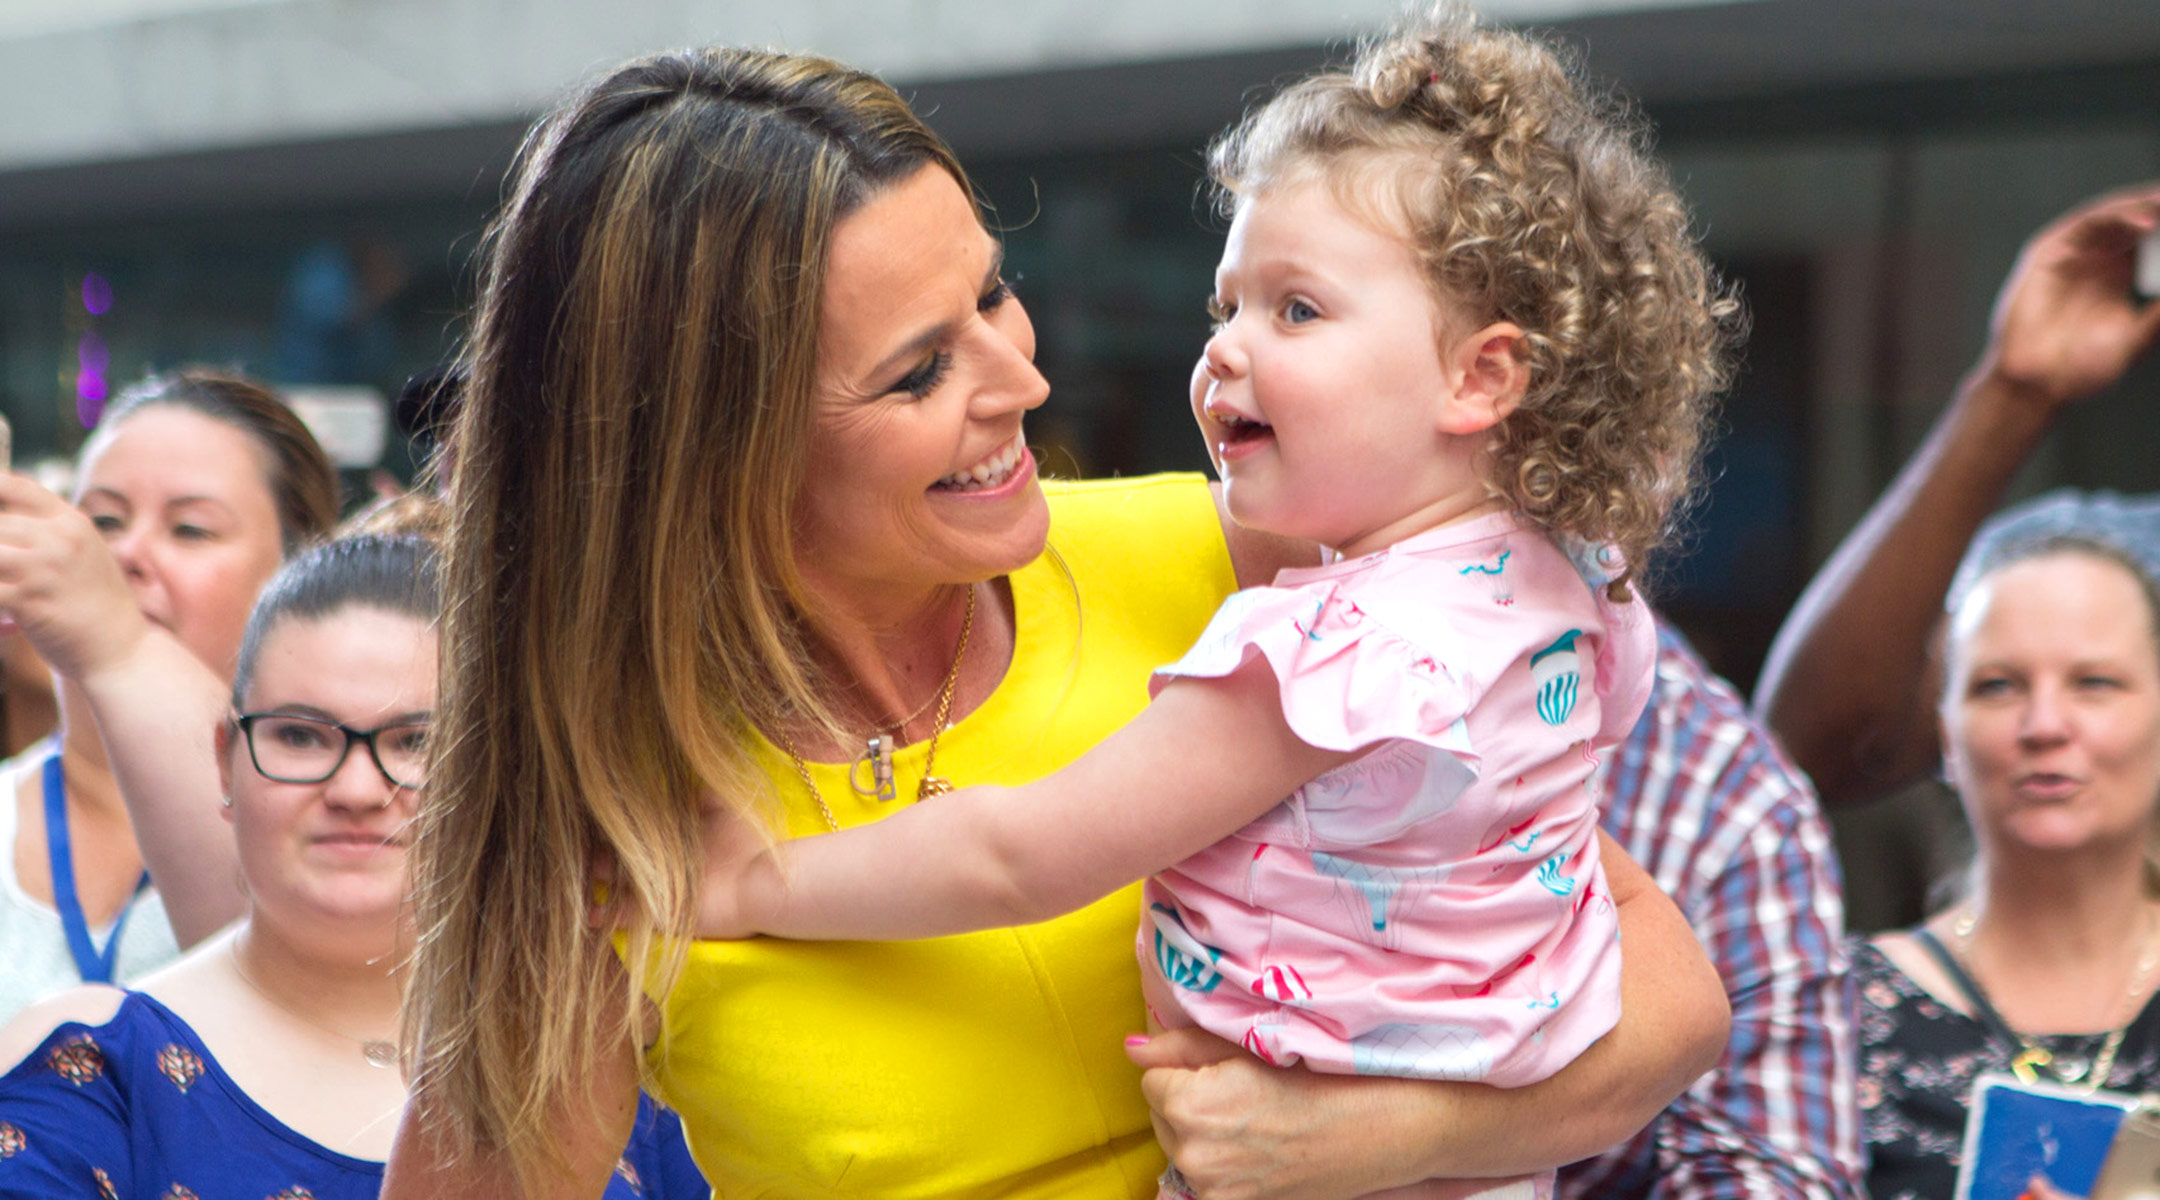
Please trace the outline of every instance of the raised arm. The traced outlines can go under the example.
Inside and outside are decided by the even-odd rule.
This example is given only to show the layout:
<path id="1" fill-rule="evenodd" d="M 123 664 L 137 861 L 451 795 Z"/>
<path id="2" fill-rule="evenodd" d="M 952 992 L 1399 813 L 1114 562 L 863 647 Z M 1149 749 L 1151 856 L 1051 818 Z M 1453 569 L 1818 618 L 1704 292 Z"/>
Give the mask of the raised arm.
<path id="1" fill-rule="evenodd" d="M 1535 1173 L 1587 1157 L 1629 1138 L 1717 1061 L 1726 1041 L 1729 1013 L 1722 985 L 1680 912 L 1616 843 L 1601 836 L 1601 857 L 1623 926 L 1622 1015 L 1619 1025 L 1562 1071 L 1539 1083 L 1519 1088 L 1277 1070 L 1196 1029 L 1155 1036 L 1128 1052 L 1147 1071 L 1142 1081 L 1166 1149 L 1194 1188 L 1212 1200 L 1336 1200 L 1437 1179 L 1493 1179 Z"/>
<path id="2" fill-rule="evenodd" d="M 231 832 L 218 818 L 220 794 L 212 735 L 227 705 L 224 682 L 174 638 L 144 619 L 115 560 L 83 513 L 25 476 L 0 474 L 0 609 L 7 612 L 55 671 L 88 701 L 126 803 L 144 861 L 159 890 L 179 944 L 189 947 L 239 916 L 242 904 Z"/>
<path id="3" fill-rule="evenodd" d="M 1175 680 L 1134 720 L 1062 771 L 1018 788 L 967 788 L 866 826 L 783 844 L 772 852 L 753 852 L 747 867 L 725 852 L 715 857 L 706 886 L 699 932 L 712 937 L 758 932 L 803 939 L 905 939 L 1040 921 L 1068 912 L 1185 858 L 1244 826 L 1310 778 L 1355 755 L 1311 747 L 1292 734 L 1283 716 L 1272 671 L 1257 659 L 1222 680 Z"/>
<path id="4" fill-rule="evenodd" d="M 2066 405 L 2114 383 L 2160 336 L 2160 303 L 2133 299 L 2131 281 L 2137 239 L 2160 225 L 2160 184 L 2145 184 L 2093 201 L 2040 230 L 2025 247 L 1997 298 L 1988 345 L 1919 451 L 1805 590 L 1771 648 L 1755 704 L 1830 806 L 1887 794 L 1923 775 L 1936 760 L 1928 643 L 1957 564 L 1976 530 L 1998 503 L 2011 478 Z"/>

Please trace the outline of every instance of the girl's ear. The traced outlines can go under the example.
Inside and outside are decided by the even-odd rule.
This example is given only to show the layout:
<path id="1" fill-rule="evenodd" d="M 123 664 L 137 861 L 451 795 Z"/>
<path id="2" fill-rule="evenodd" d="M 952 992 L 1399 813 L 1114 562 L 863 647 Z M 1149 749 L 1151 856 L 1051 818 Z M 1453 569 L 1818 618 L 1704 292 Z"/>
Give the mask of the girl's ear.
<path id="1" fill-rule="evenodd" d="M 1525 396 L 1530 371 L 1522 356 L 1526 334 L 1513 322 L 1500 321 L 1484 327 L 1455 342 L 1447 353 L 1447 367 L 1458 382 L 1441 410 L 1438 428 L 1441 433 L 1457 435 L 1480 433 L 1497 425 L 1513 412 Z"/>

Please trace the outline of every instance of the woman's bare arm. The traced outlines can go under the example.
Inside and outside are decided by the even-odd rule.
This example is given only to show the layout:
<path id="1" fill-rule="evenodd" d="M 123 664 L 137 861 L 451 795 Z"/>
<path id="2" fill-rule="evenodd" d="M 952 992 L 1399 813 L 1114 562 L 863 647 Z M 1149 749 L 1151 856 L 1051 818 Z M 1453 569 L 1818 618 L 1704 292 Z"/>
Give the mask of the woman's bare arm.
<path id="1" fill-rule="evenodd" d="M 144 619 L 121 571 L 87 516 L 24 476 L 0 475 L 0 603 L 50 666 L 88 701 L 129 812 L 139 849 L 163 900 L 177 940 L 189 947 L 236 918 L 242 907 L 232 834 L 218 817 L 220 792 L 212 736 L 227 707 L 226 685 L 171 635 Z"/>
<path id="2" fill-rule="evenodd" d="M 1806 589 L 1772 646 L 1757 694 L 1756 709 L 1812 778 L 1826 806 L 1862 801 L 1892 792 L 1925 774 L 1935 762 L 1934 694 L 1927 649 L 1955 568 L 1978 527 L 1995 508 L 2014 474 L 2067 405 L 2113 383 L 2160 337 L 2160 303 L 2133 300 L 2130 283 L 2136 240 L 2160 225 L 2160 185 L 2145 184 L 2087 204 L 2044 228 L 2027 244 L 1999 294 L 1988 347 L 1919 451 Z"/>
<path id="3" fill-rule="evenodd" d="M 1436 1179 L 1496 1179 L 1553 1169 L 1625 1142 L 1719 1059 L 1728 1034 L 1729 1010 L 1720 980 L 1679 911 L 1616 844 L 1601 837 L 1601 855 L 1624 931 L 1621 1023 L 1560 1073 L 1523 1088 L 1335 1075 L 1271 1068 L 1223 1041 L 1191 1028 L 1156 1036 L 1128 1051 L 1146 1073 L 1142 1082 L 1165 1146 L 1189 1181 L 1210 1200 L 1337 1200 Z"/>

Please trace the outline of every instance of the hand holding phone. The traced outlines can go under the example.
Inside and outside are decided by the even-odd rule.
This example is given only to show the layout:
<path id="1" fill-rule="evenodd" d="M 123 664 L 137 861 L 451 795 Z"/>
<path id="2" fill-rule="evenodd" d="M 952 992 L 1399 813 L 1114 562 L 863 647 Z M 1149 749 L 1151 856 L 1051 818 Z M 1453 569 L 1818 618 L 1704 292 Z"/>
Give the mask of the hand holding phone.
<path id="1" fill-rule="evenodd" d="M 2135 288 L 2138 294 L 2147 298 L 2160 297 L 2160 229 L 2155 229 L 2141 239 L 2138 249 L 2135 274 Z"/>

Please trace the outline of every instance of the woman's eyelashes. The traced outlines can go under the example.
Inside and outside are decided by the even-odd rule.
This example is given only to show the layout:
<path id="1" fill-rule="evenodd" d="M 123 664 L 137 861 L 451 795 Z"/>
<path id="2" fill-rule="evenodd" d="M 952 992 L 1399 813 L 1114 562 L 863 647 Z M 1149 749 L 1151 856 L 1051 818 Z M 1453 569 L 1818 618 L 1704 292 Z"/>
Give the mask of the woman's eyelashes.
<path id="1" fill-rule="evenodd" d="M 919 400 L 933 392 L 944 380 L 952 364 L 953 354 L 948 350 L 936 350 L 889 389 L 888 394 L 905 393 Z M 1013 285 L 1019 276 L 1001 278 L 976 300 L 977 313 L 984 315 L 994 314 L 1016 296 Z"/>
<path id="2" fill-rule="evenodd" d="M 893 394 L 906 393 L 918 400 L 923 399 L 942 383 L 950 368 L 952 356 L 949 351 L 937 350 L 912 371 L 897 382 L 891 390 Z"/>
<path id="3" fill-rule="evenodd" d="M 1015 284 L 1023 277 L 1017 274 L 1008 278 L 1002 277 L 986 292 L 977 300 L 977 312 L 988 314 L 997 311 L 1008 301 L 1015 297 Z"/>

